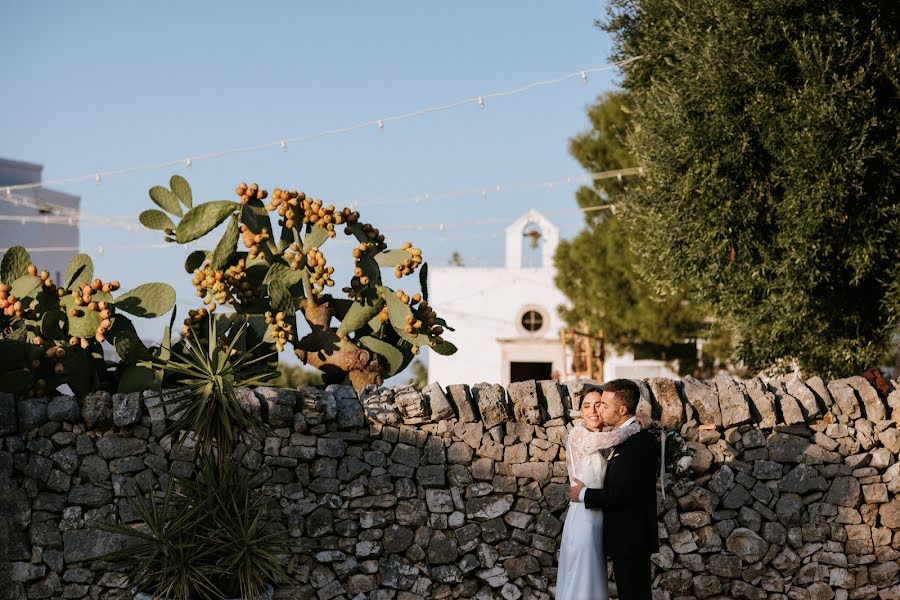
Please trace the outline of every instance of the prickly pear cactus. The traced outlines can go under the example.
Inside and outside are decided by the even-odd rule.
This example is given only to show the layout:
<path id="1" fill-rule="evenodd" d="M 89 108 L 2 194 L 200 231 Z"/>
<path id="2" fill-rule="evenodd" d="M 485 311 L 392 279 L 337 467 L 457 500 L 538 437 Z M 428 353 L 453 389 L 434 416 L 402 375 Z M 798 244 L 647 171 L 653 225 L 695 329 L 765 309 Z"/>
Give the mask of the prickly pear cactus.
<path id="1" fill-rule="evenodd" d="M 322 370 L 327 383 L 348 379 L 356 388 L 383 380 L 405 368 L 424 345 L 441 354 L 453 354 L 457 349 L 441 336 L 448 327 L 427 302 L 427 267 L 418 248 L 407 242 L 397 249 L 388 249 L 384 236 L 373 225 L 361 222 L 359 213 L 348 208 L 338 209 L 299 191 L 276 189 L 270 195 L 256 184 L 241 183 L 236 189 L 237 201 L 220 200 L 194 205 L 189 185 L 182 177 L 173 176 L 168 189 L 159 185 L 150 190 L 150 198 L 160 208 L 143 212 L 139 218 L 146 227 L 163 231 L 167 242 L 186 243 L 203 237 L 225 222 L 225 231 L 212 250 L 194 251 L 184 265 L 205 308 L 191 311 L 181 332 L 189 337 L 198 321 L 214 317 L 221 306 L 244 316 L 259 339 L 281 351 L 289 344 L 300 359 Z M 322 247 L 341 230 L 359 243 L 352 251 L 354 271 L 341 299 L 327 291 L 334 286 L 334 268 L 330 266 Z M 390 268 L 397 279 L 418 273 L 421 293 L 408 294 L 385 285 L 381 269 Z"/>
<path id="2" fill-rule="evenodd" d="M 163 282 L 146 284 L 114 297 L 120 285 L 117 281 L 106 282 L 94 277 L 93 264 L 89 256 L 80 254 L 71 259 L 64 282 L 53 282 L 47 270 L 39 272 L 25 249 L 18 246 L 8 249 L 0 263 L 0 360 L 0 390 L 25 395 L 43 396 L 66 383 L 79 395 L 98 389 L 129 391 L 145 388 L 154 382 L 156 375 L 153 371 L 137 366 L 137 362 L 153 355 L 140 340 L 132 323 L 124 313 L 142 317 L 155 317 L 168 312 L 175 303 L 175 290 Z M 118 374 L 110 371 L 104 359 L 103 342 L 112 344 L 122 360 Z"/>

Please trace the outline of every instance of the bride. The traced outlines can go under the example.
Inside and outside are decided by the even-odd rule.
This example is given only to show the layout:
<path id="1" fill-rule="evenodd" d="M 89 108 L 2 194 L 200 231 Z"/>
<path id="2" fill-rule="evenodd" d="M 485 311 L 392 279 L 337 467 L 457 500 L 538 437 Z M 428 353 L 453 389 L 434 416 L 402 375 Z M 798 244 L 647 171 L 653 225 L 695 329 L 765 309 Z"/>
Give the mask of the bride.
<path id="1" fill-rule="evenodd" d="M 582 502 L 572 503 L 569 507 L 565 520 L 561 542 L 557 577 L 556 600 L 608 600 L 608 578 L 606 557 L 603 546 L 603 511 L 586 509 Z M 650 420 L 640 414 L 635 417 L 636 421 L 609 432 L 599 431 L 604 426 L 599 410 L 601 394 L 599 388 L 583 394 L 580 412 L 585 426 L 577 425 L 570 431 L 566 444 L 566 463 L 571 486 L 577 478 L 590 488 L 602 488 L 607 464 L 606 450 L 618 445 L 647 425 Z"/>

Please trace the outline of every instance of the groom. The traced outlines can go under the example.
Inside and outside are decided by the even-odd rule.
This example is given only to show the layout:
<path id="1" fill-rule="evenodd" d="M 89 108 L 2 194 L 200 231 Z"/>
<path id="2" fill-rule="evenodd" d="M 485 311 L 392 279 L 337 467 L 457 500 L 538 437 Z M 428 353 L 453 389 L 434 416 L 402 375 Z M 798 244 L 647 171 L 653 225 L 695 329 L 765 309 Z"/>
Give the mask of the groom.
<path id="1" fill-rule="evenodd" d="M 604 510 L 604 542 L 606 553 L 612 560 L 619 598 L 623 600 L 651 600 L 650 556 L 659 550 L 657 523 L 655 480 L 657 468 L 657 447 L 653 435 L 645 430 L 632 436 L 614 449 L 609 458 L 603 489 L 587 489 L 579 479 L 568 493 L 572 502 L 583 502 L 586 508 Z M 604 424 L 617 428 L 634 421 L 640 391 L 634 382 L 624 379 L 609 381 L 602 389 L 596 387 L 583 395 L 600 394 L 600 414 Z"/>

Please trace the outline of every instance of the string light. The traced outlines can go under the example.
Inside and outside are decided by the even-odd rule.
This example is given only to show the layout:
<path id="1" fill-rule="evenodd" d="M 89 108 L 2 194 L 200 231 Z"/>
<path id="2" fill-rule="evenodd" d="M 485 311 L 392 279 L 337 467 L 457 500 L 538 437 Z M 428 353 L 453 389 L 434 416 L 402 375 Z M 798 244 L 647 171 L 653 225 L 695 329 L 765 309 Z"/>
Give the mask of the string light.
<path id="1" fill-rule="evenodd" d="M 135 224 L 135 218 L 126 216 L 87 215 L 70 208 L 39 201 L 29 197 L 11 194 L 7 197 L 0 195 L 0 199 L 15 205 L 23 205 L 43 211 L 48 211 L 54 216 L 40 215 L 0 215 L 0 220 L 19 220 L 23 223 L 33 222 L 74 225 L 76 221 L 82 224 L 92 223 L 108 224 L 115 227 L 126 228 Z M 550 180 L 513 182 L 493 185 L 493 190 L 499 193 L 525 189 L 546 187 L 551 189 L 557 185 L 596 181 L 613 178 L 619 178 L 640 174 L 644 170 L 639 167 L 593 173 L 581 176 L 570 176 Z M 456 198 L 480 195 L 483 201 L 489 192 L 485 186 L 478 188 L 464 188 L 440 192 L 425 192 L 410 197 L 368 202 L 354 200 L 344 203 L 354 209 L 383 205 L 402 203 L 414 203 L 418 205 L 438 199 Z"/>
<path id="2" fill-rule="evenodd" d="M 480 95 L 476 97 L 428 107 L 405 113 L 383 117 L 349 126 L 316 132 L 296 137 L 283 138 L 278 141 L 217 151 L 191 157 L 192 160 L 210 160 L 236 154 L 257 152 L 283 143 L 303 142 L 330 136 L 338 135 L 374 126 L 382 128 L 385 122 L 410 119 L 434 113 L 457 109 L 469 104 L 476 103 L 482 108 L 488 99 L 514 96 L 537 88 L 555 85 L 590 73 L 608 71 L 623 67 L 643 57 L 637 56 L 625 60 L 602 66 L 585 69 L 550 79 L 533 82 L 513 89 Z M 32 183 L 9 186 L 13 190 L 33 189 L 84 181 L 93 178 L 99 184 L 102 177 L 121 175 L 141 171 L 162 169 L 185 164 L 185 158 L 139 165 L 117 169 Z"/>

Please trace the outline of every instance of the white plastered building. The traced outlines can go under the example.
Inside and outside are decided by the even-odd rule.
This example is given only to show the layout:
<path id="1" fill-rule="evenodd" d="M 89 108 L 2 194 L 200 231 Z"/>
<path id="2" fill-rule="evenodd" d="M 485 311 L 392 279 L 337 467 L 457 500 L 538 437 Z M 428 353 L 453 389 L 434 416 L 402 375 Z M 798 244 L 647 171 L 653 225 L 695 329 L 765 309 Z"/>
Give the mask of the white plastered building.
<path id="1" fill-rule="evenodd" d="M 457 346 L 458 352 L 448 357 L 429 352 L 428 380 L 446 385 L 460 383 L 472 384 L 483 381 L 502 384 L 529 379 L 562 379 L 564 373 L 571 373 L 571 352 L 562 345 L 560 333 L 565 326 L 556 308 L 569 302 L 554 282 L 556 272 L 553 259 L 559 240 L 559 229 L 537 211 L 531 209 L 506 228 L 505 234 L 506 258 L 504 267 L 481 267 L 449 266 L 429 269 L 429 295 L 433 308 L 456 330 L 443 336 Z M 630 354 L 619 355 L 607 352 L 604 370 L 606 380 L 618 378 L 678 377 L 665 362 L 653 360 L 634 360 Z"/>

